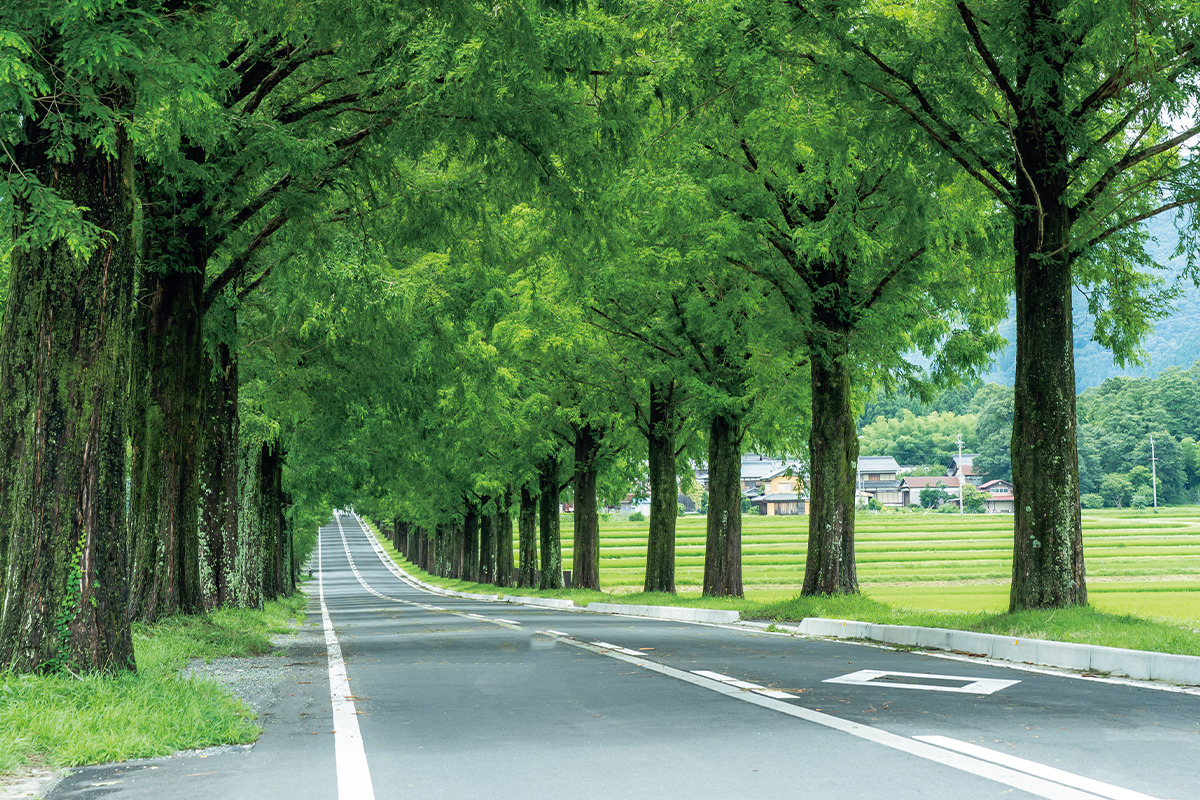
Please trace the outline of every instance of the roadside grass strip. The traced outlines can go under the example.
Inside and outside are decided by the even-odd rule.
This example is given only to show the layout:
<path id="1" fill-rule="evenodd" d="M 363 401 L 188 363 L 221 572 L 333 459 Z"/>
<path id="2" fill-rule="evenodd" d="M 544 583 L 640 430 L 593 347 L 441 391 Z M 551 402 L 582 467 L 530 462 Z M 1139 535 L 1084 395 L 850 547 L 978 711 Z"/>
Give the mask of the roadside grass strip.
<path id="1" fill-rule="evenodd" d="M 133 631 L 138 673 L 118 675 L 89 674 L 78 677 L 68 674 L 34 675 L 0 674 L 0 773 L 8 773 L 28 764 L 57 768 L 167 755 L 177 751 L 253 742 L 260 733 L 254 712 L 213 680 L 180 674 L 191 659 L 262 655 L 271 651 L 270 634 L 285 632 L 302 618 L 306 598 L 301 594 L 268 604 L 263 611 L 223 610 L 201 615 L 173 617 L 154 624 L 135 624 Z"/>

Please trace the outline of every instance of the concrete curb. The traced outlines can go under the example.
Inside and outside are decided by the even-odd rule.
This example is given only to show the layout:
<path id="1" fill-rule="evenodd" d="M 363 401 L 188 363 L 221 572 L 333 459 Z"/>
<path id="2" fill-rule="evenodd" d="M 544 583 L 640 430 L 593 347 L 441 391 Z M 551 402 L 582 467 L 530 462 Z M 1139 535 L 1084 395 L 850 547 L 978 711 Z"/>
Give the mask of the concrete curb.
<path id="1" fill-rule="evenodd" d="M 807 635 L 840 638 L 865 639 L 897 645 L 956 652 L 1002 660 L 1089 672 L 1117 675 L 1139 680 L 1154 680 L 1187 685 L 1200 685 L 1200 657 L 1168 654 L 1102 646 L 1018 638 L 989 634 L 934 628 L 878 624 L 834 619 L 809 618 L 794 626 L 775 625 L 777 628 Z"/>
<path id="2" fill-rule="evenodd" d="M 720 610 L 680 607 L 633 605 L 592 602 L 585 607 L 590 612 L 609 614 L 620 614 L 682 621 L 721 624 L 730 624 L 740 620 L 740 612 L 733 610 Z"/>
<path id="3" fill-rule="evenodd" d="M 572 600 L 563 598 L 549 598 L 525 596 L 515 596 L 507 595 L 500 598 L 503 602 L 537 606 L 541 606 L 562 609 L 569 609 L 580 610 Z"/>

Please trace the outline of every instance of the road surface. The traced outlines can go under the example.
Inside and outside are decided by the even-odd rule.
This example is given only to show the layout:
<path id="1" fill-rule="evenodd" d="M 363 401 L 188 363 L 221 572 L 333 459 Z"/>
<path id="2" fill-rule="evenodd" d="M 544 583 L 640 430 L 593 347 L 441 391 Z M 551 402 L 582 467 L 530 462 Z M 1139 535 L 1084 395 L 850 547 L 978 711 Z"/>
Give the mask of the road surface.
<path id="1" fill-rule="evenodd" d="M 819 798 L 834 800 L 937 798 L 1087 800 L 1200 799 L 1200 696 L 876 647 L 728 627 L 562 611 L 431 595 L 400 579 L 355 517 L 344 513 L 321 530 L 310 612 L 324 627 L 324 647 L 293 654 L 295 678 L 264 716 L 264 734 L 253 749 L 83 769 L 61 782 L 49 798 L 253 798 L 367 800 L 372 798 L 709 797 Z"/>

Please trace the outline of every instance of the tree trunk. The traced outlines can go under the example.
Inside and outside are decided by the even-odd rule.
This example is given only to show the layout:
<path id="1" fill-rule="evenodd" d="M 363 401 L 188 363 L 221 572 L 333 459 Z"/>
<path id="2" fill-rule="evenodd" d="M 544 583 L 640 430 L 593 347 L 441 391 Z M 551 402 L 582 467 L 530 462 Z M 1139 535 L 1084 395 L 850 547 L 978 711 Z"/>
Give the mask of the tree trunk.
<path id="1" fill-rule="evenodd" d="M 128 360 L 134 269 L 132 150 L 123 126 L 117 126 L 112 159 L 84 142 L 76 142 L 71 163 L 51 161 L 49 150 L 55 137 L 30 115 L 23 118 L 27 143 L 16 148 L 16 164 L 74 204 L 86 208 L 84 218 L 107 233 L 87 259 L 60 239 L 39 250 L 13 249 L 0 347 L 0 669 L 27 672 L 69 668 L 75 671 L 118 671 L 135 669 L 126 594 L 126 455 Z M 20 222 L 30 209 L 10 196 L 17 217 L 14 239 L 24 234 Z"/>
<path id="2" fill-rule="evenodd" d="M 237 579 L 236 565 L 239 545 L 238 460 L 238 384 L 237 363 L 229 347 L 223 343 L 215 348 L 216 362 L 206 360 L 199 477 L 201 563 L 201 588 L 203 605 L 208 610 L 224 606 L 240 606 L 247 594 L 247 586 L 235 586 Z"/>
<path id="3" fill-rule="evenodd" d="M 537 500 L 535 495 L 531 494 L 529 484 L 522 485 L 518 517 L 519 553 L 519 572 L 517 578 L 517 587 L 535 587 L 538 582 L 536 577 L 538 556 L 537 537 Z"/>
<path id="4" fill-rule="evenodd" d="M 644 588 L 645 592 L 658 592 L 675 593 L 675 541 L 678 495 L 674 410 L 673 405 L 674 381 L 667 383 L 652 382 L 650 386 L 648 449 L 651 512 L 649 526 L 646 574 Z"/>
<path id="5" fill-rule="evenodd" d="M 743 597 L 741 539 L 741 434 L 739 422 L 719 413 L 710 423 L 708 472 L 709 476 L 709 500 L 703 595 Z"/>
<path id="6" fill-rule="evenodd" d="M 480 506 L 474 503 L 469 503 L 463 525 L 463 537 L 464 559 L 463 579 L 474 582 L 479 582 L 480 550 L 479 544 L 481 523 Z"/>
<path id="7" fill-rule="evenodd" d="M 130 618 L 149 621 L 179 613 L 194 613 L 202 607 L 197 506 L 199 502 L 198 459 L 201 430 L 200 411 L 203 392 L 201 298 L 204 278 L 202 270 L 146 275 L 137 301 L 132 364 L 131 394 L 135 399 L 131 435 L 132 439 L 129 606 Z"/>
<path id="8" fill-rule="evenodd" d="M 497 554 L 495 533 L 497 512 L 490 498 L 484 497 L 481 502 L 480 535 L 478 581 L 482 583 L 495 583 Z"/>
<path id="9" fill-rule="evenodd" d="M 394 539 L 394 545 L 398 553 L 406 559 L 412 561 L 409 542 L 410 526 L 408 522 L 404 521 L 399 517 L 395 517 L 393 521 L 395 541 Z"/>
<path id="10" fill-rule="evenodd" d="M 539 588 L 543 590 L 563 589 L 563 584 L 558 472 L 559 463 L 557 457 L 550 457 L 543 464 L 539 474 L 539 486 L 540 490 L 539 503 L 541 568 Z"/>
<path id="11" fill-rule="evenodd" d="M 827 342 L 810 348 L 812 424 L 809 442 L 810 456 L 810 500 L 809 533 L 803 595 L 858 593 L 854 546 L 855 487 L 857 478 L 858 438 L 851 402 L 850 373 L 845 336 L 830 333 Z"/>
<path id="12" fill-rule="evenodd" d="M 1073 338 L 1070 211 L 1066 202 L 1066 148 L 1053 128 L 1045 129 L 1062 111 L 1060 103 L 1035 124 L 1031 114 L 1018 121 L 1016 141 L 1027 174 L 1039 184 L 1035 190 L 1023 175 L 1019 181 L 1022 211 L 1017 215 L 1014 231 L 1017 346 L 1011 455 L 1015 502 L 1015 528 L 1010 610 L 1065 607 L 1087 603 L 1080 511 Z"/>
<path id="13" fill-rule="evenodd" d="M 573 547 L 572 581 L 573 587 L 599 590 L 599 521 L 597 495 L 597 457 L 599 453 L 602 430 L 586 422 L 577 429 L 574 449 L 575 467 L 574 481 L 575 501 Z"/>
<path id="14" fill-rule="evenodd" d="M 497 546 L 496 550 L 497 554 L 495 582 L 497 586 L 506 587 L 512 586 L 514 582 L 513 553 L 513 532 L 511 491 L 506 491 L 503 501 L 498 511 L 496 533 Z"/>
<path id="15" fill-rule="evenodd" d="M 426 572 L 430 572 L 429 568 L 428 547 L 429 534 L 425 527 L 417 527 L 415 535 L 415 551 L 416 557 L 414 563 L 418 568 Z"/>
<path id="16" fill-rule="evenodd" d="M 229 582 L 233 606 L 240 608 L 263 608 L 263 573 L 262 562 L 264 546 L 264 533 L 262 527 L 261 475 L 263 447 L 261 441 L 240 442 L 238 502 L 238 529 L 237 542 L 232 560 L 233 572 Z"/>
<path id="17" fill-rule="evenodd" d="M 290 556 L 286 540 L 287 533 L 283 519 L 282 482 L 282 468 L 284 460 L 278 439 L 262 445 L 262 457 L 260 475 L 260 508 L 262 516 L 263 545 L 262 554 L 263 586 L 264 600 L 274 600 L 289 593 Z"/>

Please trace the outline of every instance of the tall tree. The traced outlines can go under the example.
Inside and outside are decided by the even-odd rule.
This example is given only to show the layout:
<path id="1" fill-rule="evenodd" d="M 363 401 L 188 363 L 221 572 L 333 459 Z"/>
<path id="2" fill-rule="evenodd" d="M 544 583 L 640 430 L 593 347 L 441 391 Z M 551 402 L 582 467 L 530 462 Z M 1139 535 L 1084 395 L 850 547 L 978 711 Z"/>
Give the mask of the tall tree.
<path id="1" fill-rule="evenodd" d="M 127 344 L 134 275 L 134 162 L 129 126 L 141 64 L 159 11 L 71 2 L 58 7 L 6 6 L 0 13 L 9 103 L 0 138 L 7 161 L 13 229 L 10 281 L 0 340 L 0 632 L 0 667 L 20 672 L 62 669 L 85 671 L 134 669 L 134 657 L 124 598 Z"/>
<path id="2" fill-rule="evenodd" d="M 1140 223 L 1154 215 L 1200 201 L 1195 162 L 1185 149 L 1200 136 L 1200 127 L 1178 113 L 1195 103 L 1200 88 L 1199 19 L 1190 6 L 1170 1 L 1141 4 L 1084 4 L 1068 0 L 959 0 L 892 13 L 857 3 L 796 7 L 798 15 L 816 21 L 820 35 L 838 44 L 836 57 L 808 51 L 818 61 L 850 76 L 895 110 L 897 120 L 919 132 L 981 186 L 1011 215 L 1017 338 L 1012 457 L 1016 502 L 1011 608 L 1060 607 L 1087 603 L 1080 515 L 1074 374 L 1072 286 L 1088 285 L 1090 311 L 1097 315 L 1096 336 L 1123 361 L 1136 353 L 1136 343 L 1163 308 L 1144 269 L 1150 267 Z M 1194 252 L 1195 237 L 1187 236 L 1184 246 Z"/>

